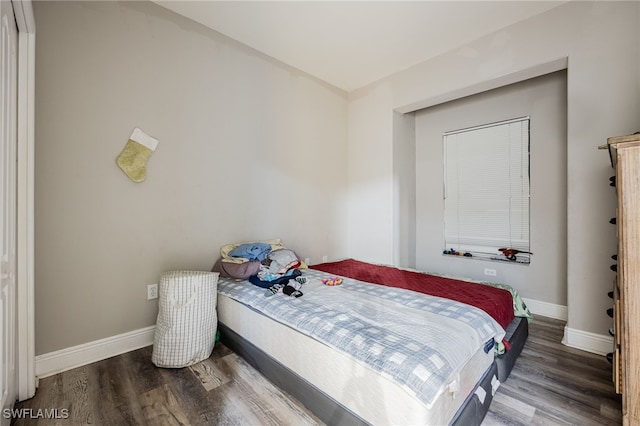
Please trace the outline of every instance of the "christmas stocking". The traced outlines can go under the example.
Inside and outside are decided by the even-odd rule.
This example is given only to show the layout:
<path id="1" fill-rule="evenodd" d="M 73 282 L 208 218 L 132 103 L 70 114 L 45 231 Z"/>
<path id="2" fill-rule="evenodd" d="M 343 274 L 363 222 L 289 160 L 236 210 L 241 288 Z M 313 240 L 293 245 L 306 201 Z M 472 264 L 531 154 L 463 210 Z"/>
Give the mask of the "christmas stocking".
<path id="1" fill-rule="evenodd" d="M 158 140 L 146 134 L 140 128 L 135 128 L 124 148 L 115 161 L 125 174 L 134 182 L 143 182 L 146 178 L 146 165 L 148 160 L 158 144 Z"/>

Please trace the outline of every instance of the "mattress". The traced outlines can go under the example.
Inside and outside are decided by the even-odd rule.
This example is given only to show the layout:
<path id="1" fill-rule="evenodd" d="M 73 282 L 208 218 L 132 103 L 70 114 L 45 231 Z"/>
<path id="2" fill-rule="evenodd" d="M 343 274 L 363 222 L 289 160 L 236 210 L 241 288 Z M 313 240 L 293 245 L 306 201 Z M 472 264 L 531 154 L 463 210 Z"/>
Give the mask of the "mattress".
<path id="1" fill-rule="evenodd" d="M 217 310 L 220 322 L 274 360 L 334 400 L 357 417 L 370 424 L 448 424 L 475 389 L 477 384 L 493 366 L 494 351 L 477 350 L 449 381 L 444 390 L 428 407 L 418 399 L 408 393 L 406 389 L 388 377 L 377 372 L 356 359 L 294 329 L 268 317 L 248 306 L 219 293 Z"/>

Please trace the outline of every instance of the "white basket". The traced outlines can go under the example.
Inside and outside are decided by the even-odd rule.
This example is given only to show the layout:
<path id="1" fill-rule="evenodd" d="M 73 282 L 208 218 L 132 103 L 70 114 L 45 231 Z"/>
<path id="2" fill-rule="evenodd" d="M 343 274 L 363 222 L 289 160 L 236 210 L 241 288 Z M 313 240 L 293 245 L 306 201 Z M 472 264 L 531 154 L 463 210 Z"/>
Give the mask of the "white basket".
<path id="1" fill-rule="evenodd" d="M 174 368 L 180 368 L 195 364 L 209 357 L 213 351 L 217 327 L 217 283 L 219 274 L 215 272 L 193 271 L 171 271 L 162 273 L 159 284 L 159 310 L 157 319 L 152 357 L 152 361 L 157 367 Z"/>

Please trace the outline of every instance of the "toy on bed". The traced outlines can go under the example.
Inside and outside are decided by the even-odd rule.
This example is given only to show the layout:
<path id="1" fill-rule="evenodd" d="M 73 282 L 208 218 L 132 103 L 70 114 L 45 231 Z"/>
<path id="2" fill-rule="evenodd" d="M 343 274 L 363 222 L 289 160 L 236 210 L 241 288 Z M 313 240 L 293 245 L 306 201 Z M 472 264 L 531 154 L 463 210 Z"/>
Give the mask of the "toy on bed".
<path id="1" fill-rule="evenodd" d="M 330 278 L 324 278 L 321 280 L 323 284 L 327 285 L 328 286 L 336 286 L 342 284 L 343 281 L 342 278 L 338 277 L 332 277 Z"/>

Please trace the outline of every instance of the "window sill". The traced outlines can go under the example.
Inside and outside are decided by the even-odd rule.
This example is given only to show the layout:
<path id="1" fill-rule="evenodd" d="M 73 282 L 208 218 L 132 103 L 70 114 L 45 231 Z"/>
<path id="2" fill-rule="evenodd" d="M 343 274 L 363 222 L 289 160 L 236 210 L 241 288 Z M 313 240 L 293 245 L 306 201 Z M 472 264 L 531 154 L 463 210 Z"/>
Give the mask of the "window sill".
<path id="1" fill-rule="evenodd" d="M 467 255 L 462 253 L 456 254 L 444 253 L 443 251 L 442 255 L 448 257 L 476 260 L 489 261 L 500 262 L 513 264 L 530 265 L 530 258 L 527 256 L 520 256 L 515 260 L 511 260 L 494 254 L 472 253 L 467 253 Z"/>

